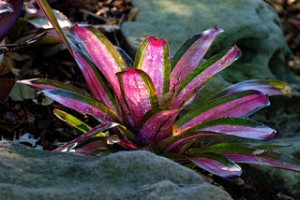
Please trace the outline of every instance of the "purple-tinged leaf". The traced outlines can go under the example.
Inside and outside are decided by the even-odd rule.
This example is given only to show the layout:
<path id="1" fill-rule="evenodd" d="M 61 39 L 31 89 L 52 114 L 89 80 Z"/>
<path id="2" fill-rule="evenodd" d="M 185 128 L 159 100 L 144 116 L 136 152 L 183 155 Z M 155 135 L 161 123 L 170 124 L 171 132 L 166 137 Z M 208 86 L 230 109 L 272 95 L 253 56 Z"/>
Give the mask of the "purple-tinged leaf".
<path id="1" fill-rule="evenodd" d="M 107 86 L 103 76 L 99 71 L 92 61 L 91 61 L 89 57 L 84 54 L 81 50 L 71 43 L 71 45 L 73 52 L 74 57 L 79 67 L 82 72 L 89 87 L 94 96 L 99 100 L 103 101 L 107 106 L 116 111 L 116 103 L 112 94 L 110 90 Z"/>
<path id="2" fill-rule="evenodd" d="M 0 16 L 8 12 L 10 13 L 14 11 L 13 8 L 13 6 L 9 3 L 5 1 L 0 0 Z"/>
<path id="3" fill-rule="evenodd" d="M 196 132 L 191 132 L 193 133 L 189 133 L 182 135 L 172 136 L 163 141 L 156 145 L 156 149 L 157 147 L 161 149 L 164 147 L 164 153 L 178 153 L 183 152 L 183 148 L 191 141 L 193 141 L 196 139 L 202 138 L 205 137 L 219 136 L 219 134 L 206 132 L 200 132 L 202 133 Z"/>
<path id="4" fill-rule="evenodd" d="M 266 148 L 258 149 L 246 146 L 243 146 L 239 144 L 225 143 L 220 143 L 207 148 L 195 149 L 190 149 L 188 153 L 192 155 L 205 152 L 212 152 L 223 155 L 235 162 L 242 163 L 254 164 L 265 165 L 280 168 L 292 170 L 296 171 L 300 171 L 300 161 L 284 155 L 274 152 L 270 149 L 264 149 Z"/>
<path id="5" fill-rule="evenodd" d="M 169 89 L 170 65 L 170 53 L 169 46 L 168 42 L 164 39 L 160 38 L 159 39 L 153 36 L 149 36 L 143 40 L 137 52 L 134 67 L 142 70 L 148 74 L 153 82 L 159 98 L 165 93 L 167 93 Z"/>
<path id="6" fill-rule="evenodd" d="M 87 140 L 83 142 L 85 143 L 80 143 L 74 147 L 74 149 L 70 151 L 72 152 L 81 153 L 89 155 L 94 155 L 98 156 L 101 155 L 105 155 L 111 153 L 107 146 L 106 141 L 106 139 L 107 138 L 94 136 L 94 137 L 90 139 L 85 139 Z"/>
<path id="7" fill-rule="evenodd" d="M 213 28 L 205 31 L 200 34 L 193 37 L 185 42 L 175 55 L 172 62 L 172 67 L 173 71 L 171 72 L 170 83 L 170 91 L 177 85 L 179 85 L 182 80 L 199 65 L 200 61 L 201 61 L 214 40 L 219 33 L 223 32 L 224 31 L 216 26 Z"/>
<path id="8" fill-rule="evenodd" d="M 9 0 L 8 2 L 7 0 L 4 4 L 2 0 L 0 6 L 3 8 L 1 9 L 0 7 L 0 26 L 1 24 L 0 33 L 0 42 L 2 41 L 4 37 L 8 34 L 9 30 L 13 27 L 14 23 L 16 22 L 20 15 L 22 10 L 22 8 L 24 1 L 22 0 Z M 14 11 L 12 12 L 11 13 L 11 8 Z M 7 3 L 9 4 L 11 5 L 7 5 Z M 2 9 L 2 13 L 1 11 Z"/>
<path id="9" fill-rule="evenodd" d="M 71 127 L 75 128 L 79 133 L 83 134 L 91 130 L 92 128 L 88 125 L 79 119 L 68 113 L 64 111 L 58 109 L 54 109 L 53 112 L 55 116 L 59 118 L 59 119 L 63 121 Z"/>
<path id="10" fill-rule="evenodd" d="M 102 122 L 104 121 L 119 122 L 119 118 L 115 112 L 111 109 L 95 99 L 92 98 L 81 94 L 70 91 L 64 90 L 48 89 L 42 91 L 44 95 L 45 95 L 50 98 L 67 107 L 75 110 L 79 112 L 84 113 L 91 115 L 97 119 Z"/>
<path id="11" fill-rule="evenodd" d="M 119 124 L 111 122 L 106 122 L 94 128 L 85 134 L 84 134 L 73 140 L 53 150 L 53 152 L 66 152 L 75 151 L 74 148 L 79 144 L 81 144 L 81 149 L 84 145 L 82 144 L 89 139 L 96 136 L 98 137 L 107 138 L 107 135 L 103 132 L 105 132 L 110 129 L 118 126 Z M 99 142 L 102 144 L 102 141 Z M 94 147 L 93 144 L 92 146 Z M 87 143 L 86 145 L 88 145 Z M 88 146 L 87 148 L 89 148 Z M 79 149 L 78 151 L 80 151 Z M 106 142 L 105 143 L 106 145 Z M 102 149 L 102 146 L 101 147 Z"/>
<path id="12" fill-rule="evenodd" d="M 36 34 L 29 38 L 25 41 L 24 42 L 20 42 L 13 44 L 8 44 L 1 46 L 0 47 L 0 54 L 3 53 L 11 51 L 16 51 L 26 47 L 39 41 L 43 38 L 44 38 L 47 32 L 45 30 L 44 32 Z"/>
<path id="13" fill-rule="evenodd" d="M 212 132 L 229 135 L 232 135 L 240 137 L 261 140 L 268 140 L 274 138 L 276 131 L 266 126 L 265 125 L 252 120 L 239 118 L 220 118 L 215 120 L 204 123 L 194 127 L 189 131 L 191 131 L 195 132 L 196 131 L 205 131 Z"/>
<path id="14" fill-rule="evenodd" d="M 173 131 L 173 135 L 183 134 L 184 129 L 189 129 L 200 124 L 216 119 L 220 118 L 231 117 L 246 117 L 257 111 L 262 108 L 269 105 L 269 101 L 266 95 L 256 91 L 246 91 L 244 92 L 237 93 L 230 96 L 226 96 L 213 101 L 203 106 L 202 106 L 195 110 L 190 112 L 183 116 L 174 124 Z"/>
<path id="15" fill-rule="evenodd" d="M 151 143 L 160 141 L 171 135 L 172 127 L 175 120 L 180 110 L 181 109 L 175 109 L 173 110 L 166 110 L 156 113 L 145 122 L 142 127 L 138 134 L 138 138 L 142 144 L 146 145 L 151 144 Z"/>
<path id="16" fill-rule="evenodd" d="M 5 102 L 7 99 L 12 89 L 15 84 L 16 80 L 14 79 L 0 79 L 0 102 Z"/>
<path id="17" fill-rule="evenodd" d="M 222 91 L 217 95 L 218 97 L 223 96 L 231 95 L 231 94 L 248 90 L 255 90 L 267 95 L 271 96 L 272 95 L 276 95 L 289 94 L 291 93 L 291 89 L 288 85 L 287 83 L 277 80 L 250 80 L 246 81 L 243 81 L 233 85 L 227 88 Z"/>
<path id="18" fill-rule="evenodd" d="M 208 153 L 199 154 L 186 157 L 190 160 L 196 165 L 201 168 L 211 173 L 227 179 L 235 178 L 241 175 L 242 174 L 242 170 L 240 166 L 236 164 L 224 156 L 219 154 L 207 152 Z"/>
<path id="19" fill-rule="evenodd" d="M 226 51 L 224 51 L 220 53 L 205 63 L 201 65 L 187 76 L 182 82 L 179 87 L 178 92 L 178 93 L 175 98 L 173 105 L 173 107 L 177 107 L 180 106 L 186 101 L 190 99 L 189 97 L 193 96 L 195 92 L 203 87 L 203 85 L 215 75 L 227 67 L 240 57 L 241 53 L 240 49 L 239 49 L 235 46 Z"/>
<path id="20" fill-rule="evenodd" d="M 154 109 L 158 108 L 158 101 L 153 83 L 149 76 L 144 72 L 140 70 L 136 69 L 131 69 L 124 71 L 117 74 L 119 81 L 123 97 L 124 102 L 122 106 L 126 113 L 130 117 L 129 124 L 136 129 L 139 129 L 141 126 L 142 119 L 147 112 Z"/>
<path id="21" fill-rule="evenodd" d="M 79 93 L 84 94 L 84 91 L 82 91 L 77 88 L 71 86 L 54 80 L 42 79 L 34 78 L 36 79 L 29 79 L 21 80 L 17 80 L 17 83 L 28 85 L 34 87 L 36 87 L 42 89 L 58 89 L 71 91 Z"/>
<path id="22" fill-rule="evenodd" d="M 47 1 L 48 0 L 36 0 L 36 2 L 47 17 L 58 34 L 60 38 L 67 48 L 72 55 L 73 55 L 71 46 L 70 45 L 64 32 L 61 28 L 56 18 L 56 17 Z"/>
<path id="23" fill-rule="evenodd" d="M 84 48 L 88 55 L 111 85 L 115 93 L 119 100 L 121 99 L 121 93 L 120 88 L 116 74 L 121 71 L 126 69 L 126 65 L 121 56 L 110 41 L 102 34 L 98 31 L 94 29 L 90 28 L 90 29 L 84 27 L 80 27 L 76 25 L 71 27 L 70 32 L 76 41 L 80 46 Z"/>

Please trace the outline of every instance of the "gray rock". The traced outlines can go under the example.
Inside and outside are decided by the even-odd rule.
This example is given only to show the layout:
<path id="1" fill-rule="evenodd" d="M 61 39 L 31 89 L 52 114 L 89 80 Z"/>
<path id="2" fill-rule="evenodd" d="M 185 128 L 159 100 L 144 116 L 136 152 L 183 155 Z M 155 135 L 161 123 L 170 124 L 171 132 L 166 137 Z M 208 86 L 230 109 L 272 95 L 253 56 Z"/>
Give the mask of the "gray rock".
<path id="1" fill-rule="evenodd" d="M 243 55 L 241 59 L 223 72 L 222 73 L 223 77 L 228 81 L 232 83 L 243 80 L 258 78 L 276 78 L 287 81 L 293 81 L 294 77 L 285 66 L 286 59 L 290 52 L 289 48 L 285 42 L 281 28 L 280 21 L 275 11 L 267 4 L 260 0 L 163 0 L 165 1 L 157 0 L 132 0 L 133 4 L 139 11 L 135 21 L 131 22 L 127 22 L 122 25 L 121 30 L 127 40 L 130 47 L 135 51 L 143 38 L 148 35 L 152 35 L 165 38 L 170 42 L 172 55 L 182 45 L 185 40 L 193 35 L 212 27 L 216 24 L 220 27 L 225 30 L 214 43 L 208 57 L 235 44 L 236 44 L 242 49 Z"/>
<path id="2" fill-rule="evenodd" d="M 146 151 L 124 152 L 115 153 L 102 158 L 66 153 L 54 153 L 36 150 L 14 143 L 0 141 L 0 199 L 11 200 L 25 199 L 26 200 L 45 199 L 49 200 L 54 199 L 66 200 L 93 199 L 225 199 L 231 199 L 229 194 L 217 187 L 206 183 L 197 173 L 174 162 L 168 159 L 156 156 Z"/>

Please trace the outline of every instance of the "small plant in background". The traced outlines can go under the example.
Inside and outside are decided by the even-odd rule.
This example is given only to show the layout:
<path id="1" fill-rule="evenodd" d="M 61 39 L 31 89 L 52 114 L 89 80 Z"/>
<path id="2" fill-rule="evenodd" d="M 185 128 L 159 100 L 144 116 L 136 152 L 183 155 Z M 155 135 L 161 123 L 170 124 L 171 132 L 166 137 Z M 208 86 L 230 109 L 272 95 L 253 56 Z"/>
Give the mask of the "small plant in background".
<path id="1" fill-rule="evenodd" d="M 207 61 L 201 61 L 205 54 L 216 37 L 222 30 L 216 26 L 186 41 L 171 61 L 168 42 L 164 39 L 149 36 L 143 40 L 137 52 L 133 66 L 128 65 L 113 45 L 97 30 L 76 25 L 71 27 L 67 37 L 60 28 L 47 2 L 43 0 L 36 1 L 44 11 L 79 66 L 88 84 L 91 94 L 87 94 L 75 88 L 55 81 L 41 79 L 21 80 L 20 83 L 40 88 L 43 94 L 50 98 L 67 107 L 92 116 L 100 122 L 98 126 L 92 127 L 66 112 L 58 109 L 54 109 L 54 114 L 81 133 L 79 137 L 57 148 L 53 152 L 77 152 L 94 155 L 102 155 L 121 150 L 146 150 L 172 159 L 183 164 L 191 163 L 214 174 L 226 178 L 230 178 L 240 176 L 242 171 L 238 163 L 262 164 L 291 170 L 300 171 L 299 162 L 291 158 L 275 152 L 272 150 L 282 146 L 258 141 L 263 140 L 270 140 L 275 136 L 276 131 L 247 117 L 253 113 L 269 105 L 268 95 L 275 95 L 289 93 L 289 88 L 286 83 L 274 80 L 266 81 L 254 80 L 238 83 L 222 91 L 196 109 L 185 114 L 181 114 L 182 110 L 196 98 L 205 95 L 202 90 L 208 80 L 235 61 L 241 54 L 240 49 L 234 46 L 218 54 Z"/>

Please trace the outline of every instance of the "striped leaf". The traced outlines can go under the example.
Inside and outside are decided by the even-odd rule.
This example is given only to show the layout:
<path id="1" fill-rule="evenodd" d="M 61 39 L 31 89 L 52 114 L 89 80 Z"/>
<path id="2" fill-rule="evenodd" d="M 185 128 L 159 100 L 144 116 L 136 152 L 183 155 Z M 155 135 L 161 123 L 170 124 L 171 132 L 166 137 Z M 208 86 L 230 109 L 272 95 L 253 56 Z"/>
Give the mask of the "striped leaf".
<path id="1" fill-rule="evenodd" d="M 171 135 L 172 127 L 175 120 L 180 110 L 179 109 L 175 109 L 173 110 L 166 110 L 156 113 L 145 122 L 142 127 L 138 134 L 138 137 L 142 144 L 146 145 L 151 144 L 151 143 L 160 141 Z"/>
<path id="2" fill-rule="evenodd" d="M 118 123 L 119 119 L 116 113 L 111 109 L 95 99 L 92 98 L 81 94 L 65 90 L 47 89 L 49 90 L 42 90 L 43 94 L 50 98 L 67 107 L 79 112 L 84 113 L 91 115 L 97 119 L 102 122 L 109 121 L 114 121 Z"/>
<path id="3" fill-rule="evenodd" d="M 236 164 L 225 156 L 219 154 L 208 152 L 206 153 L 205 153 L 189 156 L 187 158 L 199 167 L 211 173 L 227 179 L 239 177 L 242 173 L 242 170 L 240 166 Z"/>
<path id="4" fill-rule="evenodd" d="M 224 31 L 216 26 L 213 28 L 205 31 L 200 34 L 193 37 L 185 42 L 175 55 L 172 62 L 172 69 L 170 80 L 170 91 L 177 85 L 179 85 L 182 80 L 199 65 L 200 61 L 201 61 L 214 40 L 219 33 L 223 32 Z"/>
<path id="5" fill-rule="evenodd" d="M 175 135 L 182 134 L 185 129 L 192 128 L 198 125 L 215 119 L 229 117 L 246 117 L 250 115 L 260 109 L 264 107 L 269 105 L 269 101 L 267 97 L 261 93 L 256 91 L 246 91 L 244 92 L 238 93 L 218 99 L 198 108 L 198 109 L 190 112 L 183 116 L 177 121 L 175 123 L 173 129 L 173 134 Z"/>
<path id="6" fill-rule="evenodd" d="M 80 27 L 77 25 L 71 26 L 70 32 L 78 44 L 86 51 L 90 58 L 101 72 L 108 81 L 109 82 L 118 98 L 121 99 L 121 93 L 120 88 L 116 74 L 117 73 L 127 68 L 126 65 L 121 56 L 110 41 L 102 34 L 98 31 L 92 28 L 89 29 L 84 27 Z"/>
<path id="7" fill-rule="evenodd" d="M 220 143 L 207 148 L 195 149 L 191 149 L 188 151 L 188 155 L 196 155 L 199 153 L 201 154 L 205 152 L 212 152 L 223 155 L 235 162 L 253 164 L 264 165 L 296 171 L 300 171 L 300 161 L 284 155 L 282 154 L 273 152 L 270 148 L 264 148 L 260 149 L 247 146 L 239 144 L 227 143 Z"/>
<path id="8" fill-rule="evenodd" d="M 248 81 L 243 81 L 235 84 L 225 89 L 218 94 L 217 97 L 228 95 L 230 95 L 234 93 L 240 92 L 248 90 L 255 90 L 267 95 L 271 96 L 272 95 L 278 95 L 289 94 L 291 93 L 291 89 L 288 85 L 287 83 L 277 80 L 246 80 Z"/>
<path id="9" fill-rule="evenodd" d="M 183 80 L 179 87 L 178 92 L 178 93 L 175 98 L 173 105 L 173 107 L 177 107 L 182 105 L 185 101 L 189 100 L 189 97 L 193 96 L 196 91 L 200 89 L 203 85 L 215 75 L 227 67 L 240 57 L 241 53 L 240 49 L 239 49 L 235 46 L 226 51 L 224 51 L 220 53 L 205 63 L 201 65 L 188 76 Z"/>
<path id="10" fill-rule="evenodd" d="M 86 133 L 92 129 L 92 127 L 91 127 L 85 123 L 81 121 L 81 120 L 66 112 L 58 109 L 54 109 L 53 112 L 55 116 L 59 118 L 59 119 L 63 121 L 71 127 L 75 128 L 78 132 L 82 134 Z"/>
<path id="11" fill-rule="evenodd" d="M 119 125 L 116 123 L 110 122 L 106 122 L 104 123 L 99 125 L 88 132 L 65 144 L 53 150 L 53 152 L 80 152 L 89 154 L 100 150 L 106 151 L 108 150 L 106 142 L 107 136 L 104 132 L 108 131 L 112 128 L 116 127 Z"/>
<path id="12" fill-rule="evenodd" d="M 170 53 L 169 46 L 168 42 L 164 39 L 159 39 L 152 36 L 147 36 L 142 42 L 136 54 L 135 63 L 134 67 L 142 70 L 148 74 L 153 82 L 159 98 L 165 93 L 167 93 L 169 88 L 170 66 Z"/>
<path id="13" fill-rule="evenodd" d="M 89 87 L 92 93 L 97 99 L 102 101 L 109 107 L 114 110 L 116 110 L 116 103 L 112 94 L 105 81 L 105 79 L 98 69 L 95 65 L 86 54 L 85 54 L 72 43 L 71 44 L 71 45 L 73 52 L 74 57 L 79 67 L 82 72 Z"/>
<path id="14" fill-rule="evenodd" d="M 142 119 L 147 112 L 153 109 L 158 108 L 158 101 L 155 89 L 152 81 L 148 75 L 144 72 L 138 69 L 131 69 L 124 71 L 117 74 L 122 92 L 123 100 L 122 108 L 125 109 L 126 114 L 129 118 L 128 121 L 130 126 L 136 130 L 137 130 L 141 127 Z"/>
<path id="15" fill-rule="evenodd" d="M 221 118 L 201 124 L 192 128 L 190 131 L 203 131 L 212 132 L 229 135 L 232 135 L 240 137 L 261 140 L 268 140 L 274 138 L 276 131 L 262 124 L 252 120 L 239 118 Z"/>

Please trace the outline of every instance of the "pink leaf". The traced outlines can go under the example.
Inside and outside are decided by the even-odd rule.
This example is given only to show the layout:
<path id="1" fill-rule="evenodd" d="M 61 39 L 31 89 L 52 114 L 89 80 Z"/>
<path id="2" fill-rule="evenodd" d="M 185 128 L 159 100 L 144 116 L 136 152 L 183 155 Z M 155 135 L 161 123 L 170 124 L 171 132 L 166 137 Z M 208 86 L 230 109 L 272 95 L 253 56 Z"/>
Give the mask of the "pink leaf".
<path id="1" fill-rule="evenodd" d="M 91 59 L 111 85 L 115 93 L 120 100 L 121 94 L 120 88 L 116 74 L 117 73 L 125 69 L 126 69 L 126 65 L 121 56 L 108 39 L 98 31 L 94 29 L 89 29 L 84 27 L 80 27 L 76 25 L 71 27 L 70 32 L 74 37 L 81 47 L 82 46 L 87 53 Z"/>
<path id="2" fill-rule="evenodd" d="M 197 67 L 209 48 L 216 37 L 219 33 L 223 32 L 224 31 L 216 26 L 214 28 L 207 30 L 200 34 L 195 38 L 189 39 L 193 41 L 188 41 L 184 44 L 176 55 L 175 54 L 174 60 L 177 60 L 177 62 L 172 72 L 171 71 L 170 84 L 170 91 L 172 90 L 174 86 L 179 85 L 182 80 L 192 71 Z M 180 57 L 181 58 L 176 58 L 176 57 Z"/>
<path id="3" fill-rule="evenodd" d="M 223 57 L 219 58 L 220 57 L 213 58 L 206 63 L 208 63 L 212 62 L 211 65 L 207 64 L 209 65 L 204 64 L 203 67 L 201 66 L 197 69 L 189 76 L 184 81 L 180 87 L 178 93 L 175 98 L 174 102 L 173 107 L 177 107 L 182 105 L 185 101 L 189 99 L 190 96 L 198 90 L 210 79 L 216 74 L 218 73 L 227 67 L 235 61 L 240 55 L 240 49 L 239 49 L 235 46 L 234 45 Z"/>
<path id="4" fill-rule="evenodd" d="M 146 113 L 154 108 L 158 108 L 158 101 L 153 83 L 148 75 L 144 72 L 140 70 L 136 69 L 129 69 L 129 70 L 121 72 L 117 74 L 119 79 L 123 97 L 123 102 L 121 102 L 122 107 L 126 113 L 125 113 L 129 119 L 129 125 L 137 129 L 141 126 L 142 119 Z"/>
<path id="5" fill-rule="evenodd" d="M 174 125 L 173 134 L 177 135 L 182 133 L 184 129 L 191 128 L 198 125 L 218 118 L 233 117 L 245 117 L 268 105 L 269 105 L 269 101 L 267 97 L 259 92 L 255 91 L 244 91 L 246 92 L 237 93 L 230 96 L 224 97 L 216 100 L 197 109 L 192 112 L 187 114 L 179 119 Z"/>
<path id="6" fill-rule="evenodd" d="M 139 48 L 136 56 L 135 63 L 134 67 L 142 70 L 148 74 L 153 82 L 159 98 L 165 93 L 168 92 L 169 87 L 170 67 L 170 53 L 169 46 L 168 42 L 164 39 L 158 39 L 153 36 L 149 36 L 144 39 Z"/>
<path id="7" fill-rule="evenodd" d="M 172 127 L 175 120 L 180 110 L 179 109 L 175 109 L 173 110 L 166 110 L 159 112 L 155 114 L 146 121 L 143 125 L 138 135 L 138 137 L 142 144 L 148 145 L 149 144 L 153 142 L 157 142 L 162 140 L 171 135 Z"/>

